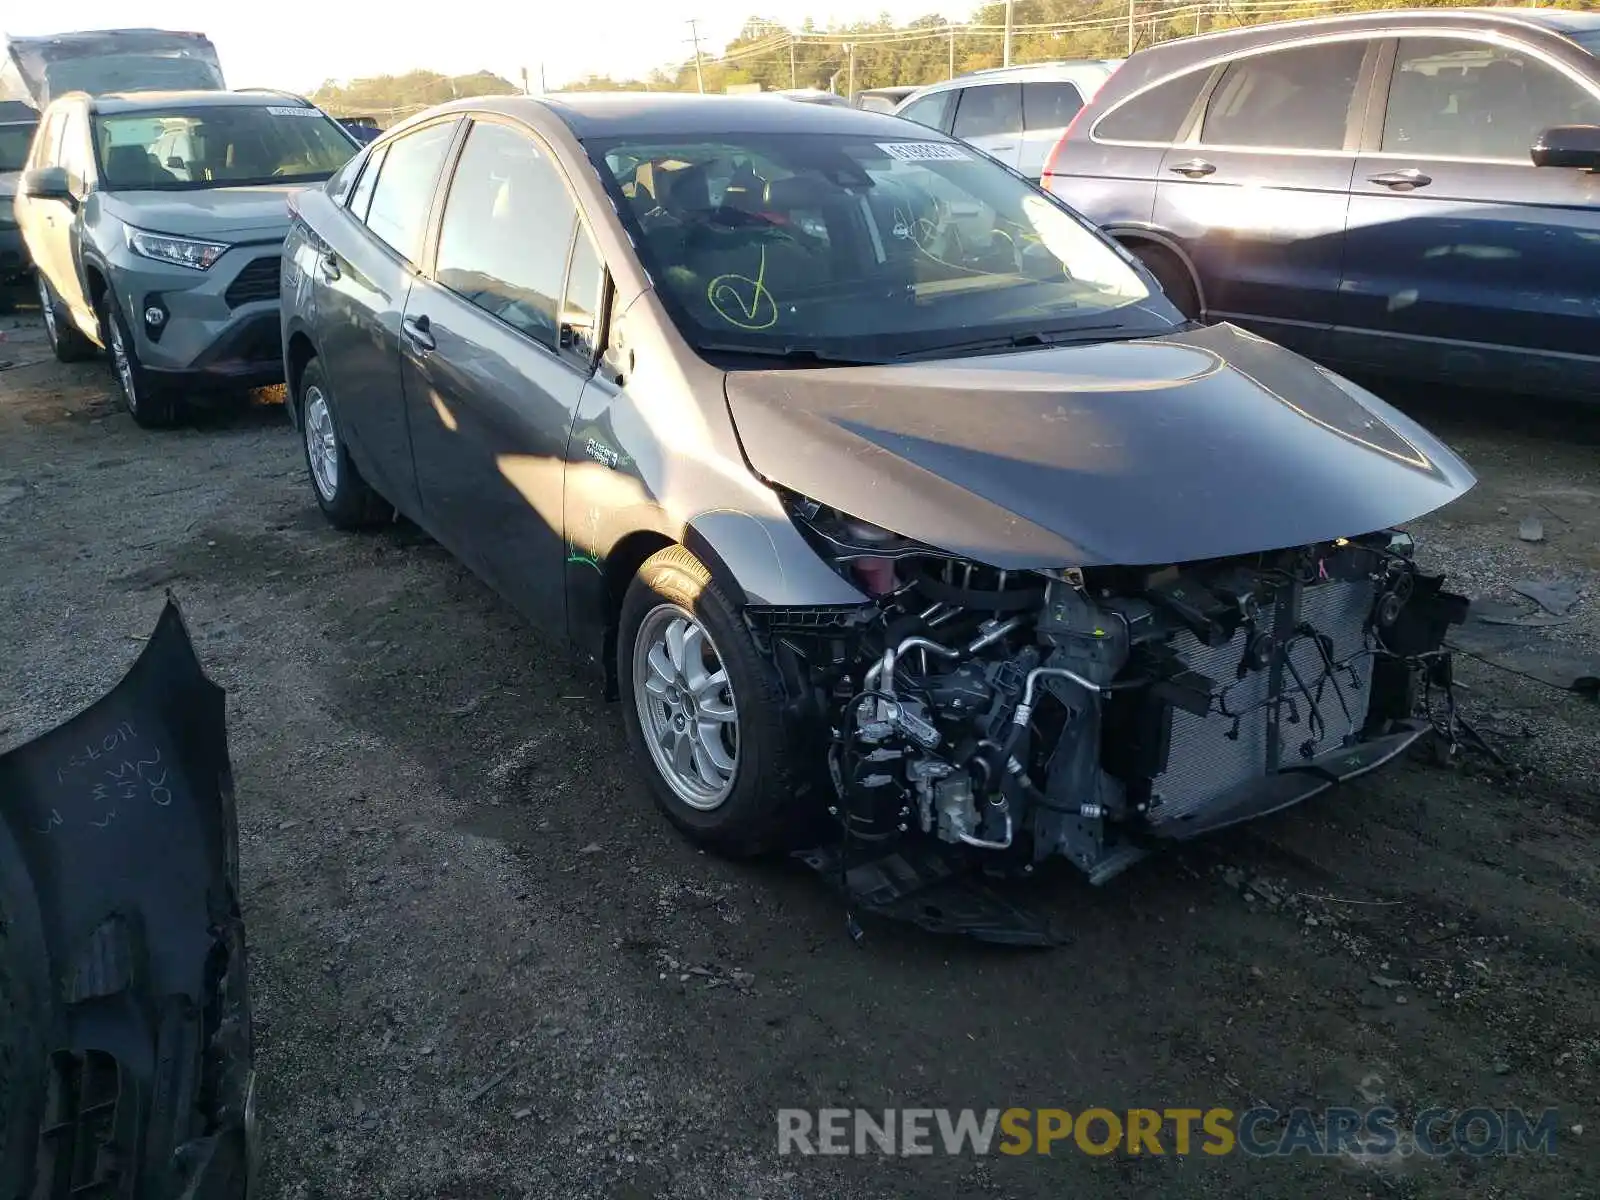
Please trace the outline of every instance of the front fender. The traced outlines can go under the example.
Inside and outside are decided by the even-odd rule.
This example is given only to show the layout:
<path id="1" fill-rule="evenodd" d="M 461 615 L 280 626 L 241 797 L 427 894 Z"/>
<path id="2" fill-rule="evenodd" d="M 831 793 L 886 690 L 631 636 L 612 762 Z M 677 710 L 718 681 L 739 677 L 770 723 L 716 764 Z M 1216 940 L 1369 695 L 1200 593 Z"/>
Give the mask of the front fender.
<path id="1" fill-rule="evenodd" d="M 833 571 L 818 555 L 786 517 L 725 508 L 700 513 L 686 525 L 683 544 L 701 559 L 721 585 L 741 603 L 766 606 L 795 607 L 867 604 L 871 599 Z"/>

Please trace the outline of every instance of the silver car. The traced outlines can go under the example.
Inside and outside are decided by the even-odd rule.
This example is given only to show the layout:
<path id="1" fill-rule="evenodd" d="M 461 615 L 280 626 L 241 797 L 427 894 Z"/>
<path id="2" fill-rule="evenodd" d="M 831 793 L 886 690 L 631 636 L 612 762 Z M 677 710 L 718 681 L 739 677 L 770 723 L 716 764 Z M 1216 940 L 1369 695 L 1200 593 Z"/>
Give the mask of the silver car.
<path id="1" fill-rule="evenodd" d="M 337 123 L 302 98 L 277 93 L 196 91 L 62 97 L 48 106 L 15 201 L 16 218 L 33 261 L 48 334 L 57 358 L 69 362 L 104 348 L 128 410 L 142 426 L 165 426 L 177 420 L 199 384 L 258 386 L 282 380 L 278 308 L 280 252 L 288 226 L 288 195 L 330 176 L 355 152 L 356 143 Z"/>
<path id="2" fill-rule="evenodd" d="M 1077 60 L 984 70 L 929 85 L 904 99 L 894 114 L 966 141 L 1032 180 L 1040 179 L 1050 153 L 1072 120 L 1116 69 L 1121 60 Z"/>

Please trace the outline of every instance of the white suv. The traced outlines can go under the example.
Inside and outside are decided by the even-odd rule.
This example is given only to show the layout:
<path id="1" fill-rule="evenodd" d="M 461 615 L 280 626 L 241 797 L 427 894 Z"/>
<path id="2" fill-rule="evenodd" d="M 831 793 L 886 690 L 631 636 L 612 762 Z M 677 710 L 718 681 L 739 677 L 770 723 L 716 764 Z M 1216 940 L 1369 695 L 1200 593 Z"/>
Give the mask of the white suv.
<path id="1" fill-rule="evenodd" d="M 1075 116 L 1123 61 L 1119 59 L 1067 61 L 985 70 L 927 86 L 912 94 L 895 110 L 897 115 L 965 140 L 1033 180 L 1040 179 L 1049 154 Z"/>

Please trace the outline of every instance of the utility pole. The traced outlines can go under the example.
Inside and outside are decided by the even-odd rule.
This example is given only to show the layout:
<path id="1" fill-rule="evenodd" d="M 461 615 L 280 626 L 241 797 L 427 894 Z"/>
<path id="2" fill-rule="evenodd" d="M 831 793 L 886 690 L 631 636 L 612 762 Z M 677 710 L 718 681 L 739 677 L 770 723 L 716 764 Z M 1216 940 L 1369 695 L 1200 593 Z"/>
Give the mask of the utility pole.
<path id="1" fill-rule="evenodd" d="M 701 59 L 700 45 L 696 19 L 691 19 L 687 22 L 691 27 L 692 39 L 694 44 L 696 73 L 698 91 L 703 95 L 705 91 Z"/>
<path id="2" fill-rule="evenodd" d="M 855 43 L 847 43 L 845 47 L 848 53 L 847 92 L 845 97 L 853 103 L 855 94 Z"/>
<path id="3" fill-rule="evenodd" d="M 955 54 L 956 38 L 955 27 L 947 22 L 947 28 L 949 36 L 948 48 L 949 54 L 949 79 L 955 79 Z"/>
<path id="4" fill-rule="evenodd" d="M 789 40 L 788 49 L 791 80 L 791 89 L 797 88 L 795 39 L 791 33 Z"/>
<path id="5" fill-rule="evenodd" d="M 1010 67 L 1012 60 L 1013 19 L 1014 0 L 1006 0 L 1005 11 L 1005 23 L 1003 49 L 1003 66 Z"/>
<path id="6" fill-rule="evenodd" d="M 540 89 L 540 95 L 547 94 L 548 90 L 546 84 L 545 65 L 541 60 L 539 67 Z"/>
<path id="7" fill-rule="evenodd" d="M 1138 0 L 1129 0 L 1127 22 L 1127 53 L 1130 57 L 1134 53 L 1135 42 L 1136 4 Z"/>

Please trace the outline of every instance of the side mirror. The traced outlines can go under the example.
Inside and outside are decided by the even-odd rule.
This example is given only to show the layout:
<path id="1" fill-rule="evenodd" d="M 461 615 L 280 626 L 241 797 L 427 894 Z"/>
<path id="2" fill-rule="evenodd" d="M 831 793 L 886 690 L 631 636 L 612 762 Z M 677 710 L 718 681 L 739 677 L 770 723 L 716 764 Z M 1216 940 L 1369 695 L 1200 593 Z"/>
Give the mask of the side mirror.
<path id="1" fill-rule="evenodd" d="M 69 176 L 65 168 L 56 166 L 31 169 L 25 173 L 22 180 L 22 194 L 30 198 L 41 200 L 56 200 L 65 203 L 71 208 L 76 209 L 78 201 L 71 188 Z"/>
<path id="2" fill-rule="evenodd" d="M 1537 167 L 1573 168 L 1589 171 L 1600 171 L 1600 126 L 1588 125 L 1557 126 L 1546 130 L 1536 140 L 1530 152 L 1533 164 Z"/>

